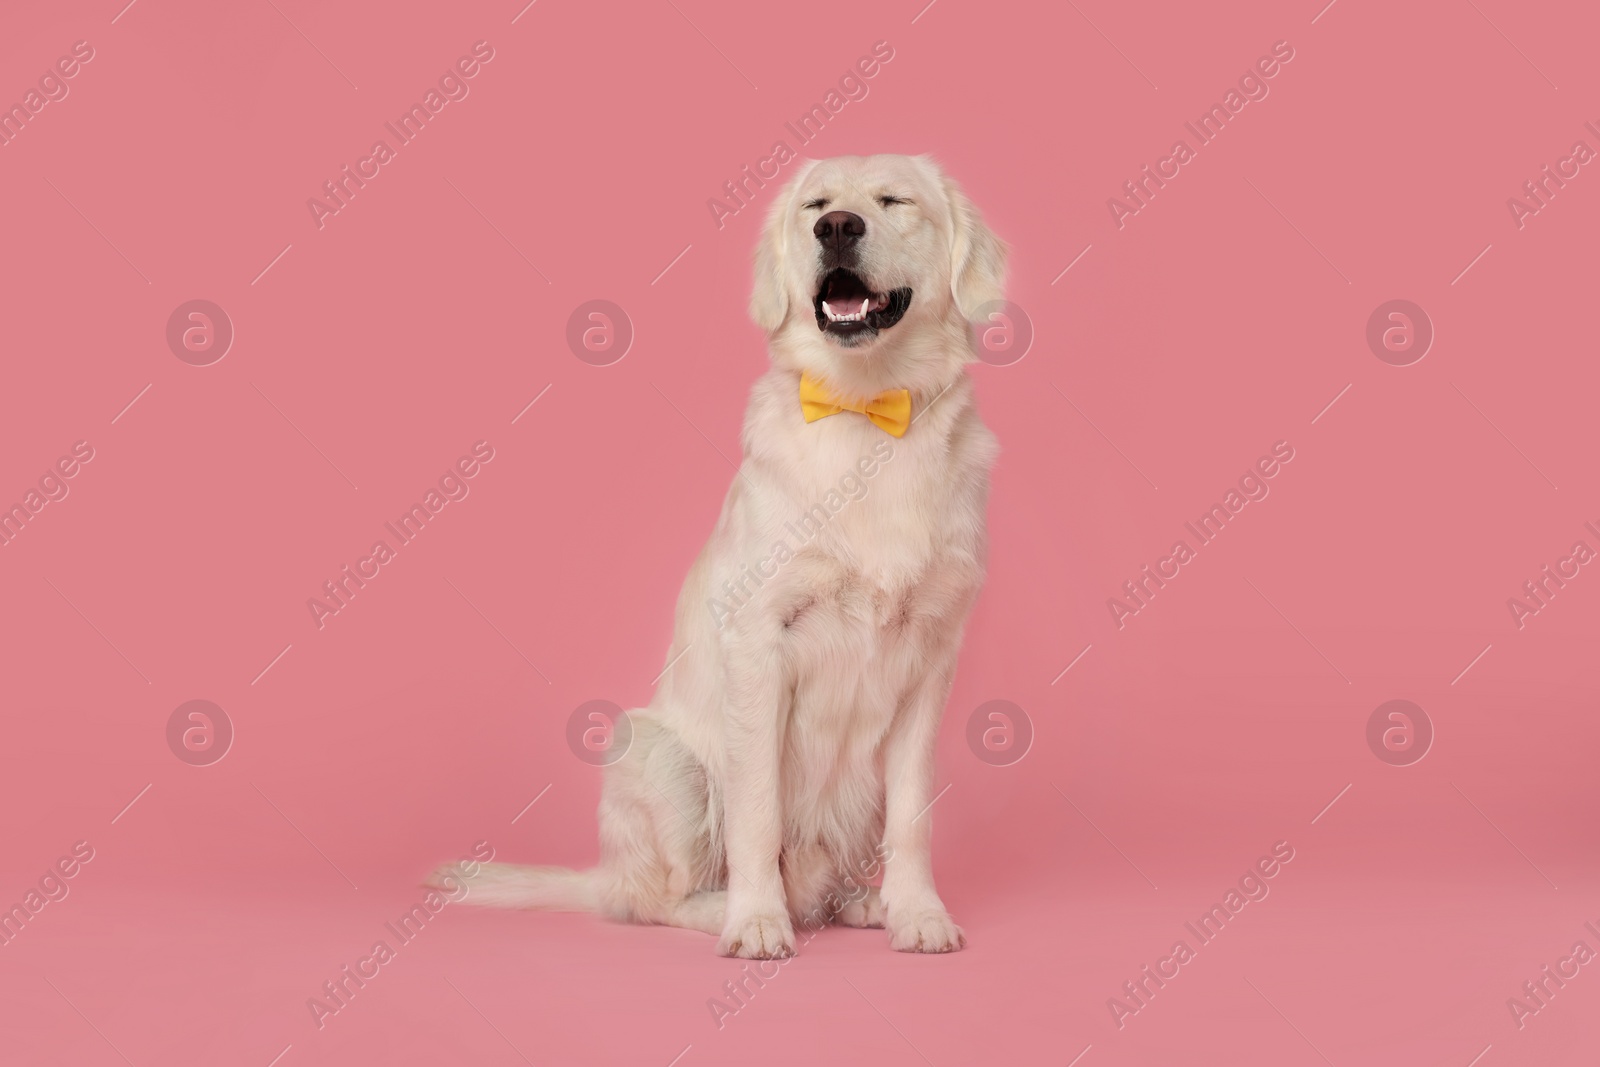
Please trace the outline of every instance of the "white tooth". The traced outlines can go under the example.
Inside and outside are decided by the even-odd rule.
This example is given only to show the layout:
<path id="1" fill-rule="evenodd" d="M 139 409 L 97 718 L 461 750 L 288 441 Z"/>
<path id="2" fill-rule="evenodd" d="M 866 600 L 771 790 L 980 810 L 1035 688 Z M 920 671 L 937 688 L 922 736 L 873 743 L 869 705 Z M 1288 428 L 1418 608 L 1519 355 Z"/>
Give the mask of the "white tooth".
<path id="1" fill-rule="evenodd" d="M 863 299 L 858 317 L 864 318 L 867 311 L 869 299 Z"/>
<path id="2" fill-rule="evenodd" d="M 831 319 L 835 313 L 828 302 L 824 300 L 823 307 L 825 312 Z"/>

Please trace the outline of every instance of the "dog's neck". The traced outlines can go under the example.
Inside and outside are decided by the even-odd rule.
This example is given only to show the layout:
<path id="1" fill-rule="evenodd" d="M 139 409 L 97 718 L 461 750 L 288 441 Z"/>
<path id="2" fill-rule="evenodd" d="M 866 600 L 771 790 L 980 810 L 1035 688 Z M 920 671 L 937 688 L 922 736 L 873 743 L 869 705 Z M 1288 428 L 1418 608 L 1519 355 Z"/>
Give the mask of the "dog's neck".
<path id="1" fill-rule="evenodd" d="M 950 387 L 976 357 L 971 331 L 964 320 L 942 322 L 936 327 L 926 327 L 898 337 L 887 333 L 870 347 L 848 349 L 835 344 L 805 322 L 791 321 L 770 338 L 770 352 L 774 365 L 797 375 L 803 372 L 824 383 L 835 394 L 865 401 L 891 390 L 907 389 L 920 406 Z"/>

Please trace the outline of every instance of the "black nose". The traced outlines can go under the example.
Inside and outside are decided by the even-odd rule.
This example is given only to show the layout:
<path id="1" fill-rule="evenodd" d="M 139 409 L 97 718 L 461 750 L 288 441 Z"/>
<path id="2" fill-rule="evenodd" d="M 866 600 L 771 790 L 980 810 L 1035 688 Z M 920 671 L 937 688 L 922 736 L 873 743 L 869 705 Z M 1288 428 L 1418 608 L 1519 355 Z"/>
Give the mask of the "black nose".
<path id="1" fill-rule="evenodd" d="M 865 234 L 866 228 L 864 219 L 858 215 L 845 211 L 830 211 L 820 217 L 814 226 L 813 233 L 824 248 L 837 254 L 849 249 Z"/>

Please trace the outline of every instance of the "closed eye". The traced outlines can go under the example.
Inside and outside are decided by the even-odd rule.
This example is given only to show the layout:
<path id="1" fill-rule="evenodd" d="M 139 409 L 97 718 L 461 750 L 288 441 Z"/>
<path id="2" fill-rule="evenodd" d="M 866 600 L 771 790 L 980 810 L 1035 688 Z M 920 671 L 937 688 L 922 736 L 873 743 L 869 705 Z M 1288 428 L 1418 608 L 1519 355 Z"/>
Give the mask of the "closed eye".
<path id="1" fill-rule="evenodd" d="M 802 206 L 807 209 L 821 209 L 827 207 L 830 201 L 823 198 L 819 198 L 807 202 Z"/>
<path id="2" fill-rule="evenodd" d="M 895 205 L 909 205 L 915 203 L 912 200 L 891 195 L 887 195 L 879 198 L 880 204 L 886 208 Z"/>

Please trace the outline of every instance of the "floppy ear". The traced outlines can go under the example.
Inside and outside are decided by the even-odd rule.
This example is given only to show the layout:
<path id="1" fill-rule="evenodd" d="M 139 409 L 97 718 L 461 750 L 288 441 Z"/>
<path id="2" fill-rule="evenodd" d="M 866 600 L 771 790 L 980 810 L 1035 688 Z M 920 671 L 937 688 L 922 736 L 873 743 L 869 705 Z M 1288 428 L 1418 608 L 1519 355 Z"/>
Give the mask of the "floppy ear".
<path id="1" fill-rule="evenodd" d="M 955 304 L 969 320 L 987 303 L 1004 299 L 1007 246 L 989 230 L 971 201 L 953 180 L 945 178 L 943 183 L 951 214 L 951 289 Z"/>
<path id="2" fill-rule="evenodd" d="M 817 161 L 805 160 L 794 177 L 784 186 L 769 209 L 755 252 L 754 263 L 754 281 L 749 309 L 752 319 L 767 333 L 775 332 L 786 320 L 789 304 L 789 289 L 784 267 L 790 236 L 788 222 L 799 187 Z"/>

